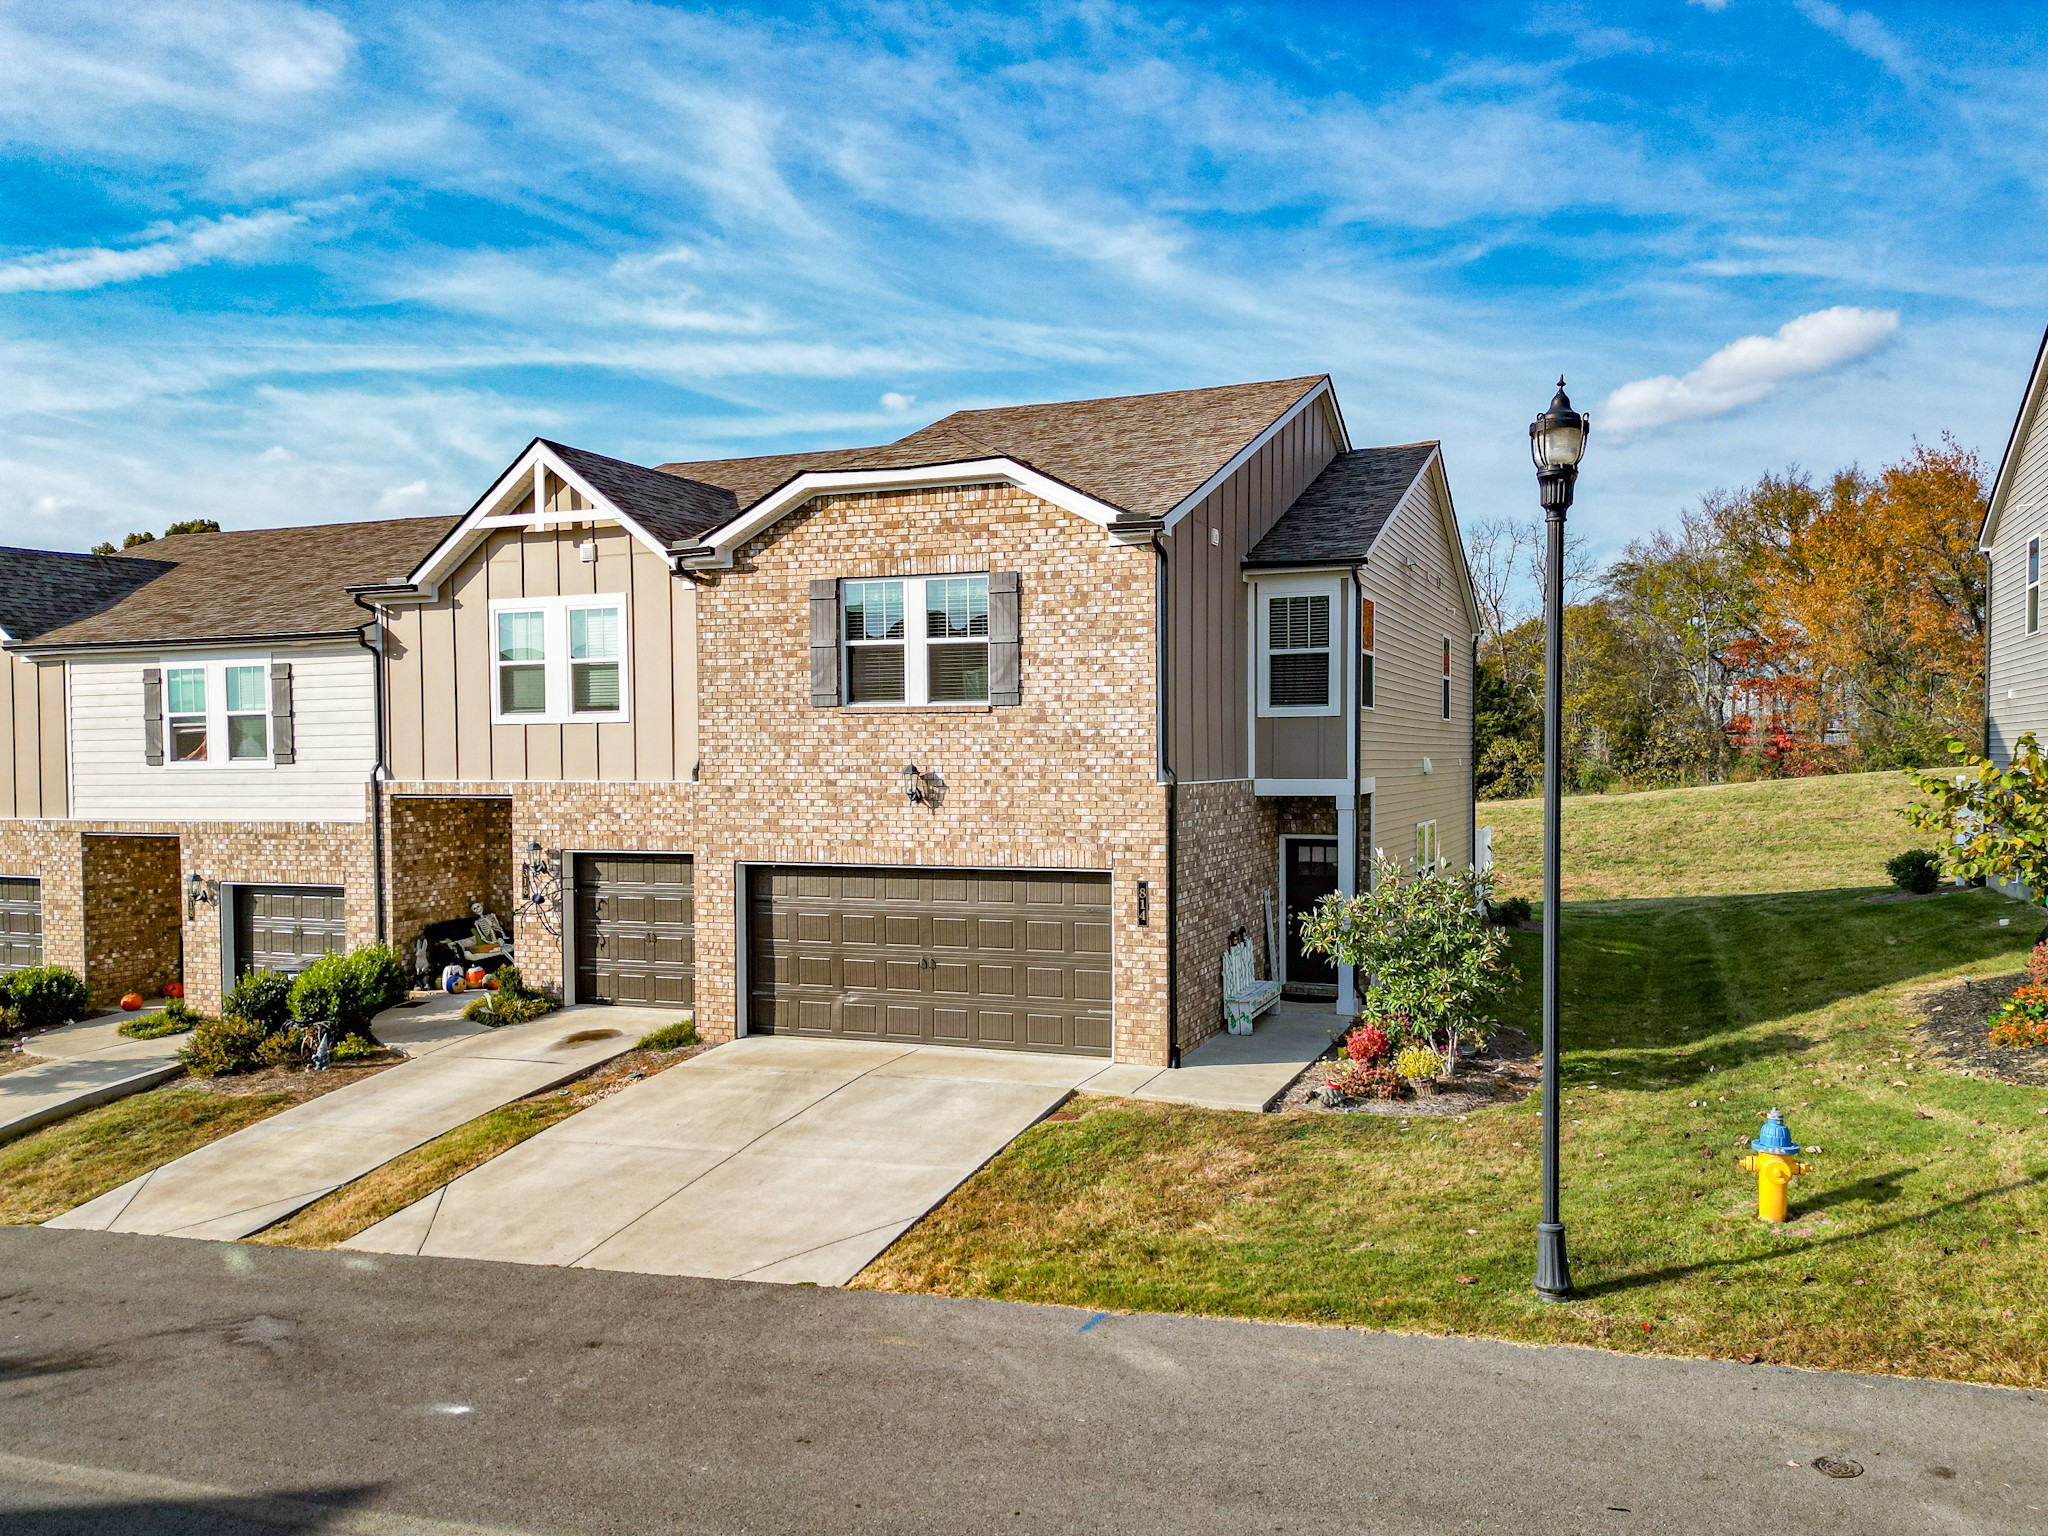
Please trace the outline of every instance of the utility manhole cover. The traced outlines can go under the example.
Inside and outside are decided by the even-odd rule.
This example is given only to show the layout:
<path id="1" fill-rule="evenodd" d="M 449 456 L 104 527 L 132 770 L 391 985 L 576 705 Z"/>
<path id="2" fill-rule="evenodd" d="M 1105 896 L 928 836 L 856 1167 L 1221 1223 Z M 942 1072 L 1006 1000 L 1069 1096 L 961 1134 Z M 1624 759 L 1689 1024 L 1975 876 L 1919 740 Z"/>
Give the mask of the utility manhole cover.
<path id="1" fill-rule="evenodd" d="M 1849 1479 L 1862 1476 L 1864 1469 L 1860 1463 L 1852 1459 L 1823 1455 L 1812 1460 L 1811 1466 L 1830 1478 Z"/>

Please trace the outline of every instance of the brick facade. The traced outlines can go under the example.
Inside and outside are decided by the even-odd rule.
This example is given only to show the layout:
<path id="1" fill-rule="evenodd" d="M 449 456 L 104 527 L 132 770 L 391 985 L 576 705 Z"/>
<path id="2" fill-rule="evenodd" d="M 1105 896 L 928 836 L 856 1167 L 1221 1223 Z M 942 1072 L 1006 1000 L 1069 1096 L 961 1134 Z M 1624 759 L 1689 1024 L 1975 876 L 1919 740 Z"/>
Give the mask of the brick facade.
<path id="1" fill-rule="evenodd" d="M 471 916 L 471 902 L 482 902 L 487 910 L 509 919 L 514 899 L 512 801 L 506 794 L 465 797 L 437 793 L 428 795 L 391 795 L 386 800 L 386 933 L 408 958 L 423 927 L 434 922 Z"/>
<path id="2" fill-rule="evenodd" d="M 173 837 L 96 834 L 82 837 L 82 894 L 86 939 L 83 974 L 95 1007 L 113 1007 L 123 994 L 133 991 L 147 997 L 161 996 L 166 985 L 182 979 L 181 869 L 178 838 Z"/>
<path id="3" fill-rule="evenodd" d="M 1253 945 L 1261 977 L 1274 974 L 1266 927 L 1266 901 L 1273 900 L 1278 921 L 1277 831 L 1269 802 L 1255 797 L 1249 780 L 1183 785 L 1176 790 L 1177 818 L 1176 856 L 1179 933 L 1176 1008 L 1180 1048 L 1186 1050 L 1222 1030 L 1221 960 L 1229 933 L 1244 927 Z"/>

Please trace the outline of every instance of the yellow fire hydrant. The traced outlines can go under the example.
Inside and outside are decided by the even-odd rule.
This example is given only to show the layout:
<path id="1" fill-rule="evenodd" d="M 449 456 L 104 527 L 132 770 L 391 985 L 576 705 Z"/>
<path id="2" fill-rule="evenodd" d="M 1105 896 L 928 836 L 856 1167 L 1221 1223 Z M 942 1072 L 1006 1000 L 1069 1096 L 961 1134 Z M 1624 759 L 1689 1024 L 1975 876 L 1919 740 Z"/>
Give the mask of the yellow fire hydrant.
<path id="1" fill-rule="evenodd" d="M 1792 1141 L 1779 1109 L 1772 1107 L 1758 1137 L 1751 1141 L 1752 1154 L 1740 1160 L 1741 1168 L 1756 1173 L 1758 1180 L 1758 1214 L 1762 1221 L 1782 1224 L 1787 1218 L 1787 1190 L 1792 1177 L 1812 1172 L 1810 1165 L 1796 1158 L 1802 1147 Z"/>

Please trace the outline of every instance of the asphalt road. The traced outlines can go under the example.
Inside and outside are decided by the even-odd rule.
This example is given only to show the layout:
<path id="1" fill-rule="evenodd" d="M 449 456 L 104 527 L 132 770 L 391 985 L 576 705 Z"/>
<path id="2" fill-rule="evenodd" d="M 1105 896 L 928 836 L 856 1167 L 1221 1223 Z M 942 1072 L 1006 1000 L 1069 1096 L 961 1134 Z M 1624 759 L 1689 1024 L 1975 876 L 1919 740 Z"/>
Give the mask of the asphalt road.
<path id="1" fill-rule="evenodd" d="M 88 1232 L 0 1229 L 0 1530 L 12 1536 L 313 1532 L 448 1536 L 455 1532 L 1290 1532 L 1739 1533 L 2028 1532 L 2048 1530 L 2048 1394 L 1434 1339 L 458 1261 L 280 1250 Z M 1861 1462 L 1863 1476 L 1832 1480 L 1808 1464 L 1824 1454 Z"/>

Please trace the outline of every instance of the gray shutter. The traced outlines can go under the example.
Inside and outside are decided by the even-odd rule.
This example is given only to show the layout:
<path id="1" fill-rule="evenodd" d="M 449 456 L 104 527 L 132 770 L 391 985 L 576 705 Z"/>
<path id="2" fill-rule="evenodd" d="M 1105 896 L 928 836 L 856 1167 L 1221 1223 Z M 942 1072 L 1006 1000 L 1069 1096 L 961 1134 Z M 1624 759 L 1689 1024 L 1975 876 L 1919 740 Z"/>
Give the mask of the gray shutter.
<path id="1" fill-rule="evenodd" d="M 283 662 L 272 662 L 270 671 L 272 761 L 285 765 L 295 761 L 295 738 L 293 714 L 293 686 L 291 664 Z"/>
<path id="2" fill-rule="evenodd" d="M 810 582 L 810 700 L 813 707 L 837 707 L 840 703 L 840 621 L 839 584 L 835 578 L 817 578 Z"/>
<path id="3" fill-rule="evenodd" d="M 164 723 L 162 674 L 160 669 L 152 667 L 143 669 L 144 725 L 145 762 L 153 767 L 164 764 Z"/>
<path id="4" fill-rule="evenodd" d="M 989 576 L 989 702 L 996 707 L 1021 705 L 1020 576 L 1018 572 L 995 572 Z"/>

